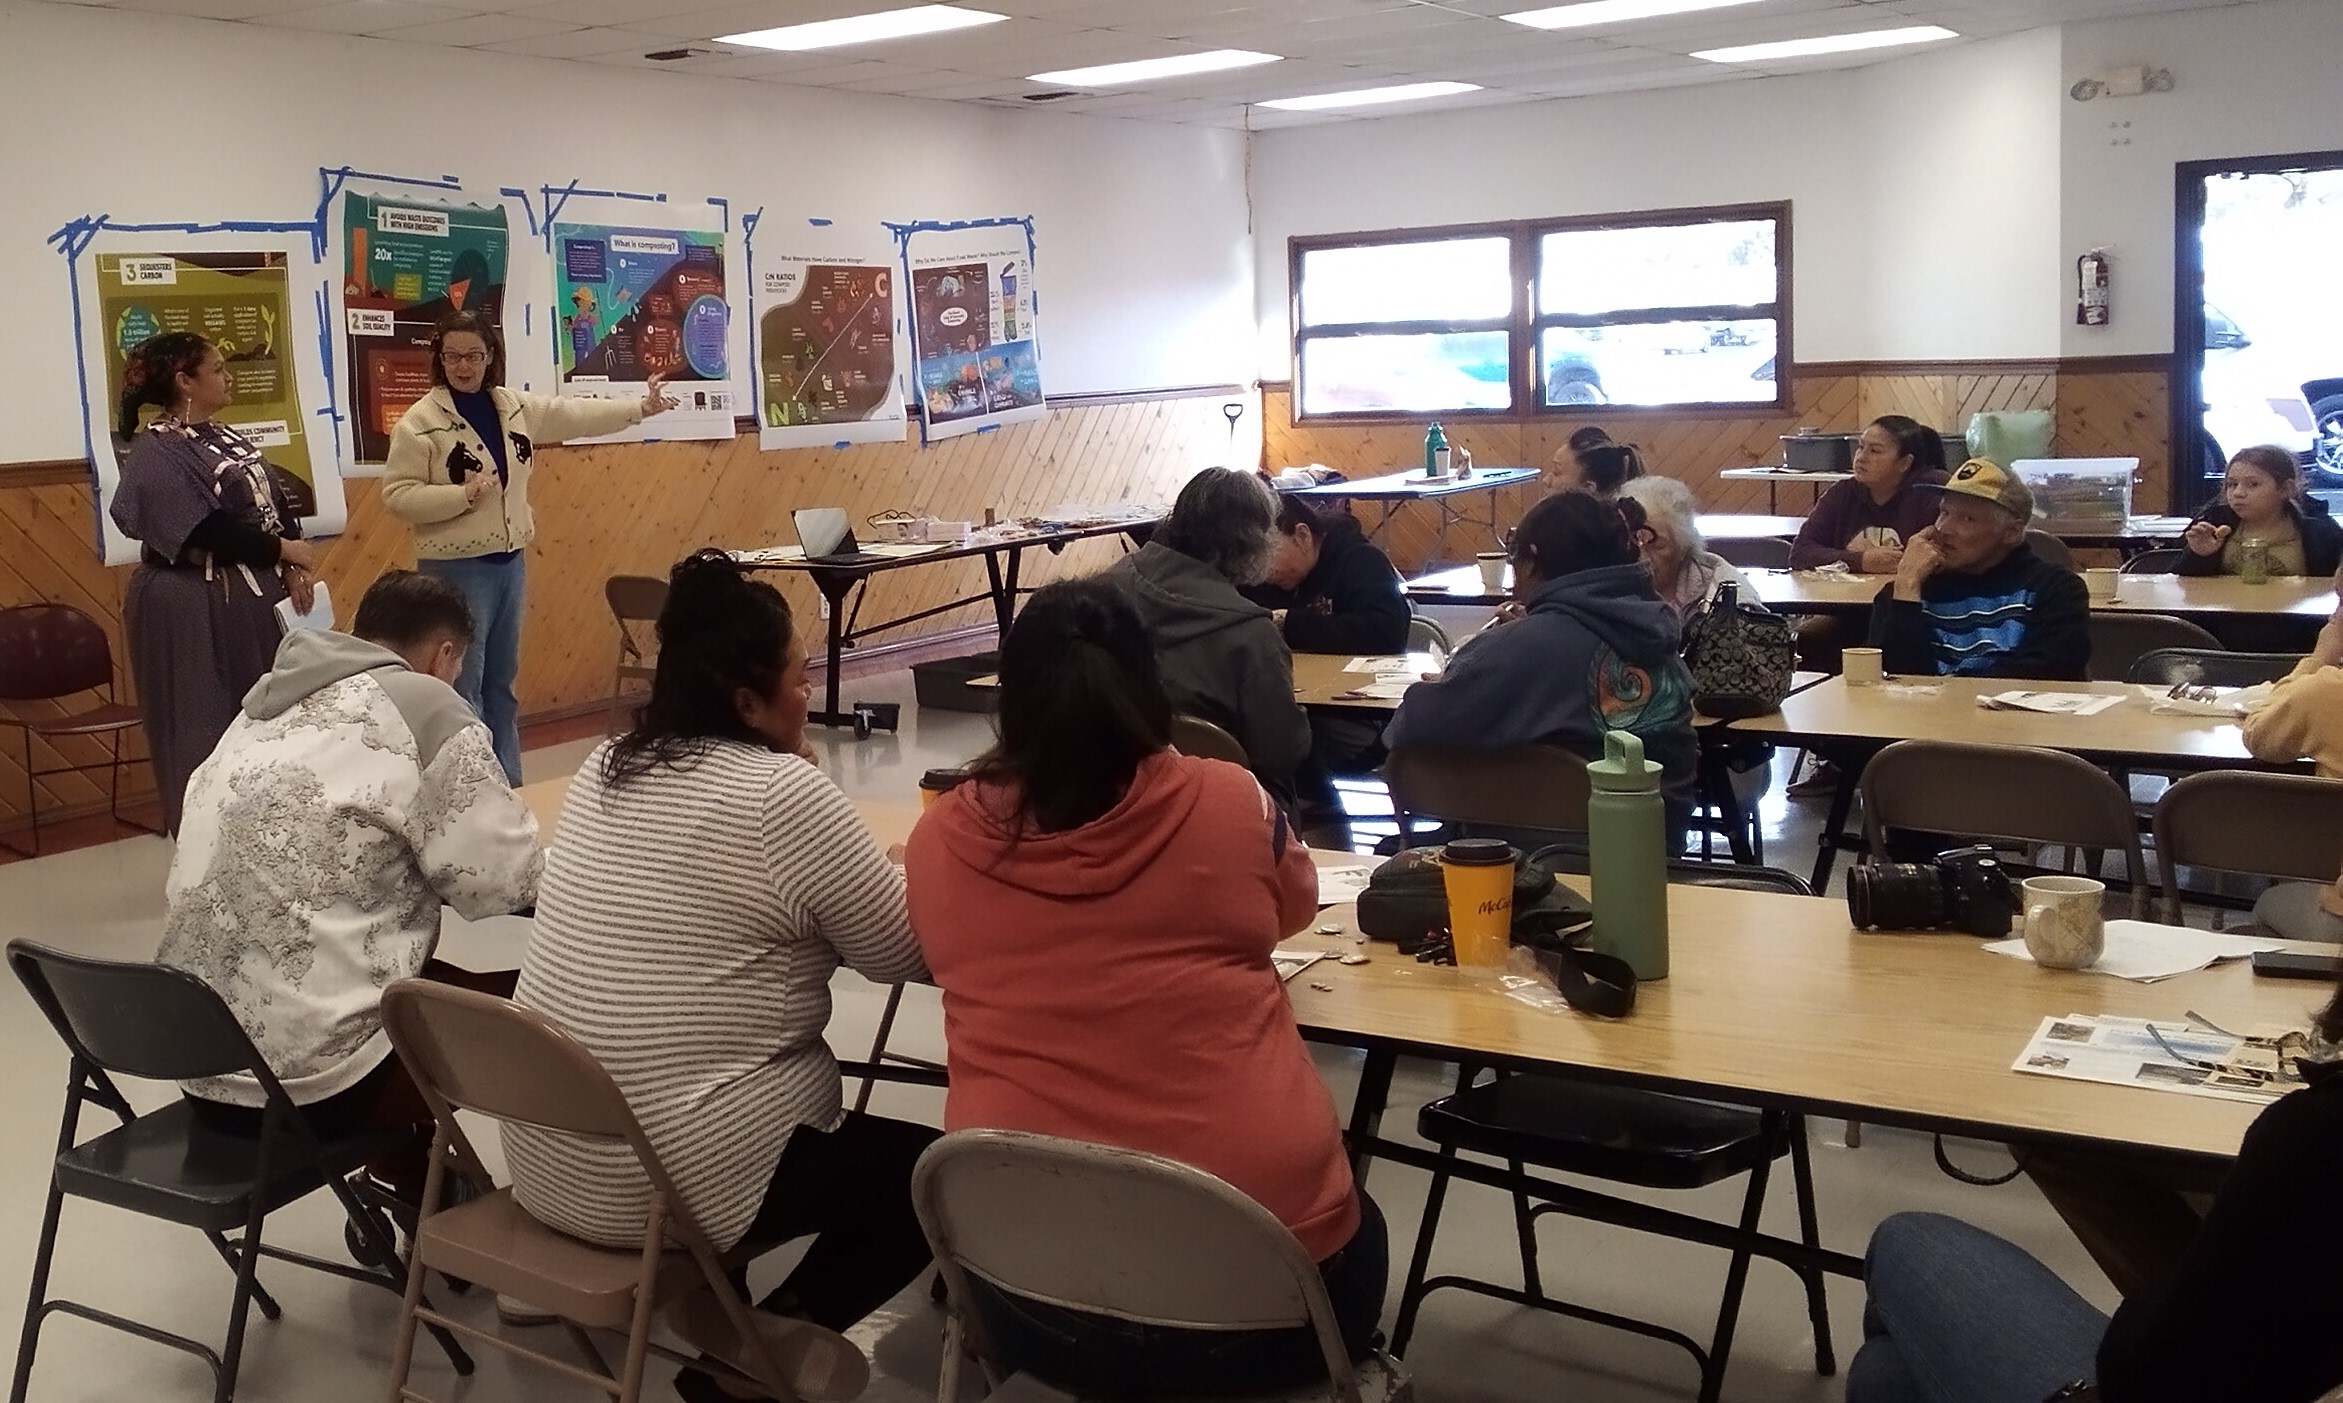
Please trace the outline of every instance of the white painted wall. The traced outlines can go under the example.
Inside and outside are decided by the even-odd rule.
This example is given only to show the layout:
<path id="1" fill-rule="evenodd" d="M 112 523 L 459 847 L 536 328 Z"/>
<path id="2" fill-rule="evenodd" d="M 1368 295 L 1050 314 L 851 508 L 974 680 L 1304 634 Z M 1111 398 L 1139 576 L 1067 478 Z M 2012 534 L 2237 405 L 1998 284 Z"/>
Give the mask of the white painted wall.
<path id="1" fill-rule="evenodd" d="M 2114 268 L 2110 324 L 2096 329 L 2064 324 L 2061 350 L 2068 355 L 2152 354 L 2172 351 L 2175 166 L 2177 162 L 2343 149 L 2343 78 L 2335 61 L 2343 49 L 2343 4 L 2335 0 L 2269 0 L 2265 3 L 2128 20 L 2073 24 L 2063 30 L 2067 81 L 2128 63 L 2168 68 L 2176 79 L 2174 92 L 2062 104 L 2062 255 L 2070 302 L 2073 260 L 2096 244 L 2108 247 Z M 2331 267 L 2303 270 L 2306 278 L 2332 279 Z"/>
<path id="2" fill-rule="evenodd" d="M 474 189 L 563 183 L 729 199 L 737 214 L 763 205 L 774 228 L 805 215 L 852 221 L 1035 216 L 1044 372 L 1052 393 L 1143 389 L 1249 380 L 1252 279 L 1240 133 L 1065 115 L 996 112 L 960 105 L 505 56 L 153 15 L 0 0 L 0 131 L 11 133 L 0 239 L 17 334 L 0 340 L 0 383 L 9 386 L 12 435 L 0 461 L 79 456 L 82 444 L 64 263 L 42 241 L 69 218 L 104 213 L 122 221 L 308 218 L 322 164 L 416 176 L 459 175 Z M 543 319 L 551 288 L 516 287 Z M 735 362 L 745 366 L 748 316 L 735 319 Z"/>
<path id="3" fill-rule="evenodd" d="M 2048 28 L 1986 42 L 1953 47 L 1856 71 L 1864 113 L 1865 158 L 1843 170 L 1861 185 L 1865 286 L 1856 360 L 2025 359 L 2057 355 L 2062 317 L 2071 317 L 2071 289 L 2063 294 L 2059 268 L 2059 143 L 2053 139 L 2063 105 L 2058 30 Z"/>

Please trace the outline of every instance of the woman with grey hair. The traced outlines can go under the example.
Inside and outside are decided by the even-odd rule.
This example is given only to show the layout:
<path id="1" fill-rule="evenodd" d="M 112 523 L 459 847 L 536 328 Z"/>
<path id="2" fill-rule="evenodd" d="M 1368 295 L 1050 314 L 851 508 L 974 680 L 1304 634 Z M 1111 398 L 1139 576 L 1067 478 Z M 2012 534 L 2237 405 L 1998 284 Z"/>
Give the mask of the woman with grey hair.
<path id="1" fill-rule="evenodd" d="M 1130 596 L 1152 640 L 1175 709 L 1221 725 L 1242 745 L 1255 774 L 1280 799 L 1293 798 L 1293 774 L 1309 754 L 1311 739 L 1306 715 L 1294 699 L 1291 655 L 1270 610 L 1244 599 L 1238 588 L 1262 582 L 1275 547 L 1276 500 L 1266 483 L 1256 473 L 1210 468 L 1191 478 L 1146 546 L 1114 565 L 1106 575 Z"/>
<path id="2" fill-rule="evenodd" d="M 1645 476 L 1625 483 L 1617 500 L 1652 574 L 1657 594 L 1682 618 L 1705 610 L 1721 583 L 1736 584 L 1745 602 L 1758 602 L 1746 579 L 1731 563 L 1708 551 L 1697 523 L 1697 509 L 1691 490 L 1678 479 Z"/>

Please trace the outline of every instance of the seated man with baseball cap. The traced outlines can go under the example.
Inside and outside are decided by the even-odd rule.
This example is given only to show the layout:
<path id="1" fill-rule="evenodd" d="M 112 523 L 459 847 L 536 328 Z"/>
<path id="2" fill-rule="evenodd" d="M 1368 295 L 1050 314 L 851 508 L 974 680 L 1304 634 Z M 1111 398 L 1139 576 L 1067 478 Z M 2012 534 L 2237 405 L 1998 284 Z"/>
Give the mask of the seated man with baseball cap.
<path id="1" fill-rule="evenodd" d="M 2074 571 L 2037 557 L 2024 540 L 2033 507 L 2030 491 L 2018 477 L 1989 460 L 1973 459 L 1961 465 L 1941 487 L 1936 521 L 1907 542 L 1895 580 L 1874 601 L 1869 638 L 1890 674 L 2085 680 L 2090 650 L 2088 593 Z"/>

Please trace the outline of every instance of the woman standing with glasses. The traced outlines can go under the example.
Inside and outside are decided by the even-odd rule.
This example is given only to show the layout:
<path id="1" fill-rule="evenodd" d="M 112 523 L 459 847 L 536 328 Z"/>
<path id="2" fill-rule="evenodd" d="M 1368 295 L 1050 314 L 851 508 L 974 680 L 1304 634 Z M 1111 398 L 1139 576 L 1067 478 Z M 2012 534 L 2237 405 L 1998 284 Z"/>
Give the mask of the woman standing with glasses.
<path id="1" fill-rule="evenodd" d="M 476 627 L 457 687 L 491 732 L 497 757 L 513 785 L 521 782 L 515 682 L 525 585 L 525 553 L 536 535 L 527 493 L 535 443 L 610 434 L 677 405 L 662 392 L 662 377 L 651 376 L 640 402 L 533 395 L 504 387 L 505 359 L 500 332 L 486 317 L 464 311 L 442 321 L 432 341 L 432 392 L 407 411 L 393 431 L 382 483 L 383 506 L 413 527 L 421 572 L 447 579 L 463 592 Z"/>
<path id="2" fill-rule="evenodd" d="M 175 332 L 156 335 L 129 351 L 119 409 L 120 480 L 108 510 L 119 528 L 142 546 L 141 563 L 128 588 L 125 613 L 128 650 L 151 752 L 166 831 L 176 835 L 187 782 L 235 718 L 246 692 L 271 667 L 280 632 L 273 606 L 290 595 L 304 613 L 310 608 L 322 551 L 300 538 L 299 523 L 255 443 L 214 417 L 235 398 L 231 373 L 220 349 L 200 333 Z M 142 429 L 140 415 L 149 406 L 163 411 Z"/>

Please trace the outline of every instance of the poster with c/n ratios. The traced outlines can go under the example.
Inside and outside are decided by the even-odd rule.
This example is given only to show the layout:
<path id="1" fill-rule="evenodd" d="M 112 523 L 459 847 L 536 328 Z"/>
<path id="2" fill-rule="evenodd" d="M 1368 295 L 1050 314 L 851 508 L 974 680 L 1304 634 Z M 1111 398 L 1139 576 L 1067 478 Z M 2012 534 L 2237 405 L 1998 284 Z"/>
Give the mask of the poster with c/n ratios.
<path id="1" fill-rule="evenodd" d="M 723 439 L 733 437 L 736 408 L 730 376 L 731 309 L 727 297 L 724 234 L 718 231 L 555 223 L 550 232 L 556 282 L 557 361 L 561 394 L 639 400 L 649 379 L 660 376 L 678 408 L 614 439 Z"/>
<path id="2" fill-rule="evenodd" d="M 754 268 L 760 443 L 766 449 L 827 446 L 840 443 L 901 442 L 908 431 L 896 362 L 896 267 L 883 253 L 820 252 L 808 245 L 749 260 Z"/>
<path id="3" fill-rule="evenodd" d="M 914 347 L 914 388 L 927 438 L 944 438 L 1040 417 L 1045 410 L 1036 334 L 1031 232 L 1026 220 L 1005 220 L 944 227 L 912 226 L 904 241 Z"/>

